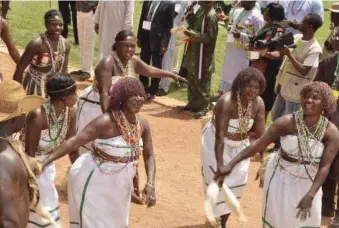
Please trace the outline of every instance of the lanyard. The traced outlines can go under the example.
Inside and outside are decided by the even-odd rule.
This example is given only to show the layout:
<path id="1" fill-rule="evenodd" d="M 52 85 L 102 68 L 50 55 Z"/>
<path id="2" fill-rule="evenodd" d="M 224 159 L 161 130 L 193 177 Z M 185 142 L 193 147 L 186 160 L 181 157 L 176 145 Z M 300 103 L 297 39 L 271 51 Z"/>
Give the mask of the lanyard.
<path id="1" fill-rule="evenodd" d="M 160 3 L 160 1 L 156 0 L 154 1 L 153 1 L 150 7 L 150 9 L 148 13 L 147 18 L 148 21 L 152 21 L 153 19 L 153 17 Z"/>
<path id="2" fill-rule="evenodd" d="M 306 1 L 307 0 L 303 0 L 305 1 L 302 1 L 302 3 L 299 8 L 299 9 L 295 11 L 294 8 L 294 6 L 297 1 L 295 1 L 292 3 L 291 10 L 292 15 L 294 15 L 298 14 L 301 10 Z"/>

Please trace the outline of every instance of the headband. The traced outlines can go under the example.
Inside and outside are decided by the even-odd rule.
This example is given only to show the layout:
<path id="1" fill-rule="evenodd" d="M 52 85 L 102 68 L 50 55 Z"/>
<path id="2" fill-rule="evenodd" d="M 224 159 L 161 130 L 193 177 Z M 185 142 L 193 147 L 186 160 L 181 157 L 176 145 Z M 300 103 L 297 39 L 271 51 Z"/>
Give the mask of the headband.
<path id="1" fill-rule="evenodd" d="M 50 18 L 45 20 L 45 22 L 52 21 L 61 20 L 62 22 L 63 18 L 59 15 L 55 15 Z"/>
<path id="2" fill-rule="evenodd" d="M 74 84 L 73 84 L 70 86 L 64 89 L 53 91 L 48 91 L 49 94 L 53 94 L 63 92 L 72 88 L 77 85 L 76 84 L 75 82 Z"/>

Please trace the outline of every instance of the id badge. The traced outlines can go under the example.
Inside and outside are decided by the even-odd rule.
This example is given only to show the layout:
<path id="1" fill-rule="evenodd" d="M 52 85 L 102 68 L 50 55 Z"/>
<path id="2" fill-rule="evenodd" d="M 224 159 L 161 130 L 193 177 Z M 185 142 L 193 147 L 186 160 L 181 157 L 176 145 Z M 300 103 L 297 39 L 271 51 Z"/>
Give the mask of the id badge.
<path id="1" fill-rule="evenodd" d="M 142 28 L 142 29 L 150 31 L 148 30 L 151 30 L 151 21 L 143 21 Z"/>
<path id="2" fill-rule="evenodd" d="M 249 57 L 251 60 L 255 60 L 259 59 L 260 55 L 259 52 L 254 51 L 250 51 L 250 53 Z"/>

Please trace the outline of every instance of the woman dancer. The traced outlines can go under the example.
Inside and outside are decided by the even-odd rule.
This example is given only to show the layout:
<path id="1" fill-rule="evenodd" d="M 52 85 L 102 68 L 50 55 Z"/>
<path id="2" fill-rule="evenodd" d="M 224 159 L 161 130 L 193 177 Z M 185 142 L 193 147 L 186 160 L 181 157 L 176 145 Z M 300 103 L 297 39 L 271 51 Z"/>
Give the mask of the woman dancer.
<path id="1" fill-rule="evenodd" d="M 276 120 L 260 139 L 258 139 L 240 153 L 225 166 L 219 166 L 216 179 L 230 174 L 232 170 L 236 171 L 237 164 L 255 154 L 256 152 L 264 150 L 269 144 L 280 138 L 281 145 L 281 149 L 271 157 L 266 168 L 263 192 L 263 227 L 273 227 L 277 228 L 296 227 L 321 227 L 321 215 L 322 193 L 321 186 L 327 177 L 331 164 L 337 153 L 339 148 L 339 134 L 338 129 L 324 116 L 331 116 L 335 110 L 335 101 L 330 87 L 326 84 L 322 82 L 314 82 L 305 86 L 301 91 L 301 104 L 302 110 L 284 116 Z"/>
<path id="2" fill-rule="evenodd" d="M 22 140 L 27 154 L 32 157 L 36 157 L 38 160 L 42 161 L 54 150 L 67 139 L 75 135 L 76 125 L 76 109 L 73 107 L 77 99 L 75 82 L 68 74 L 56 73 L 46 84 L 46 92 L 50 99 L 42 106 L 30 112 L 27 117 L 26 122 L 26 126 L 22 136 Z M 56 169 L 54 162 L 45 168 L 38 180 L 40 195 L 39 201 L 51 214 L 54 220 L 57 221 L 60 219 L 59 214 L 59 209 L 58 194 L 54 184 Z M 27 227 L 48 226 L 48 223 L 40 216 L 35 212 L 31 210 Z M 72 163 L 76 160 L 78 152 L 74 150 L 75 152 L 69 154 Z"/>
<path id="3" fill-rule="evenodd" d="M 249 138 L 258 138 L 263 134 L 265 125 L 265 112 L 263 100 L 258 95 L 264 91 L 265 87 L 265 80 L 261 72 L 254 68 L 247 68 L 239 73 L 232 85 L 232 90 L 226 93 L 219 99 L 215 108 L 215 116 L 205 126 L 203 130 L 202 141 L 202 172 L 204 188 L 206 194 L 207 187 L 213 180 L 216 170 L 226 164 L 241 151 L 250 144 Z M 247 182 L 248 171 L 250 160 L 246 159 L 239 164 L 234 170 L 230 176 L 226 177 L 224 181 L 237 197 L 240 197 Z M 220 217 L 221 227 L 226 227 L 226 223 L 230 214 L 230 210 L 221 197 L 217 204 L 214 208 L 214 212 L 217 217 Z"/>
<path id="4" fill-rule="evenodd" d="M 69 172 L 68 192 L 70 221 L 71 227 L 100 227 L 104 228 L 119 227 L 128 227 L 128 222 L 132 184 L 133 178 L 137 170 L 139 155 L 143 154 L 147 177 L 147 182 L 143 191 L 145 195 L 146 199 L 145 203 L 150 207 L 154 206 L 156 201 L 155 194 L 155 161 L 149 124 L 146 119 L 138 115 L 138 113 L 143 105 L 146 94 L 142 85 L 136 78 L 130 77 L 126 77 L 121 79 L 113 85 L 109 108 L 105 113 L 94 120 L 79 133 L 64 143 L 52 153 L 43 163 L 44 168 L 51 162 L 77 149 L 88 142 L 93 141 L 93 152 L 81 155 L 73 165 Z"/>
<path id="5" fill-rule="evenodd" d="M 254 60 L 251 66 L 256 68 L 260 70 L 264 75 L 267 85 L 265 90 L 262 95 L 261 95 L 264 101 L 265 107 L 265 119 L 267 119 L 267 114 L 271 111 L 275 98 L 274 88 L 276 76 L 279 72 L 280 66 L 282 63 L 282 58 L 278 56 L 274 56 L 272 52 L 276 50 L 269 49 L 264 51 L 262 56 L 257 60 Z M 280 36 L 284 33 L 284 29 L 278 24 L 285 18 L 284 9 L 279 3 L 271 3 L 265 8 L 264 15 L 264 19 L 266 23 L 263 28 L 259 30 L 257 35 L 254 40 L 269 40 Z"/>
<path id="6" fill-rule="evenodd" d="M 134 35 L 131 31 L 123 30 L 116 35 L 115 43 L 112 48 L 113 50 L 111 55 L 102 59 L 98 64 L 95 70 L 95 80 L 93 86 L 86 89 L 84 94 L 81 96 L 78 107 L 78 131 L 82 130 L 87 124 L 107 110 L 109 97 L 109 91 L 112 85 L 112 79 L 118 80 L 114 76 L 123 76 L 121 77 L 131 76 L 135 77 L 138 73 L 150 77 L 169 77 L 175 80 L 187 81 L 178 75 L 148 65 L 135 55 L 136 43 L 136 39 Z"/>
<path id="7" fill-rule="evenodd" d="M 63 29 L 63 20 L 60 12 L 55 10 L 50 10 L 44 15 L 45 24 L 47 31 L 31 41 L 27 46 L 16 68 L 14 75 L 14 80 L 22 83 L 28 95 L 35 94 L 46 98 L 45 87 L 46 80 L 50 78 L 57 72 L 67 72 L 68 64 L 68 58 L 70 50 L 70 46 L 67 40 L 62 37 L 61 33 Z M 23 78 L 24 71 L 29 64 L 29 66 Z"/>

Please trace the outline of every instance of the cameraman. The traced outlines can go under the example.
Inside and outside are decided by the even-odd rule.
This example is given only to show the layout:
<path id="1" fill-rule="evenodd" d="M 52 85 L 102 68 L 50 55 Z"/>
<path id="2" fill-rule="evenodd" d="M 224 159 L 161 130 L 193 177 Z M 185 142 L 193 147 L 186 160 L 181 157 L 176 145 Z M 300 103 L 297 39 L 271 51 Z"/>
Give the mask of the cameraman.
<path id="1" fill-rule="evenodd" d="M 282 116 L 299 110 L 300 106 L 300 92 L 304 85 L 312 81 L 313 81 L 318 67 L 319 57 L 322 52 L 322 48 L 321 46 L 314 36 L 316 31 L 322 26 L 322 18 L 317 14 L 312 13 L 305 16 L 300 25 L 299 29 L 303 36 L 296 35 L 296 43 L 297 47 L 291 52 L 286 46 L 277 56 L 286 56 L 277 78 L 276 88 L 277 96 L 273 105 L 271 115 L 273 121 Z"/>
<path id="2" fill-rule="evenodd" d="M 258 60 L 253 60 L 250 67 L 254 67 L 260 70 L 263 74 L 266 80 L 266 88 L 264 92 L 261 96 L 263 98 L 265 105 L 265 120 L 268 114 L 271 110 L 274 102 L 275 97 L 274 90 L 275 81 L 276 77 L 279 72 L 279 69 L 282 63 L 282 57 L 275 58 L 275 57 L 271 55 L 272 49 L 268 47 L 268 50 L 263 52 Z M 278 3 L 271 3 L 264 9 L 264 17 L 265 23 L 264 27 L 259 30 L 256 37 L 254 38 L 253 42 L 257 41 L 261 41 L 265 40 L 268 41 L 283 34 L 285 29 L 278 23 L 285 19 L 285 15 L 283 6 Z"/>

